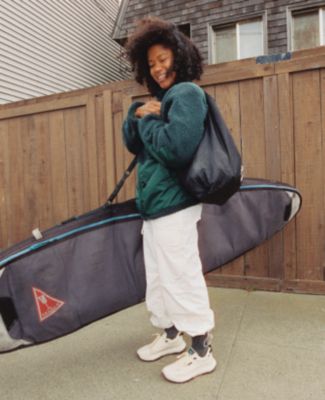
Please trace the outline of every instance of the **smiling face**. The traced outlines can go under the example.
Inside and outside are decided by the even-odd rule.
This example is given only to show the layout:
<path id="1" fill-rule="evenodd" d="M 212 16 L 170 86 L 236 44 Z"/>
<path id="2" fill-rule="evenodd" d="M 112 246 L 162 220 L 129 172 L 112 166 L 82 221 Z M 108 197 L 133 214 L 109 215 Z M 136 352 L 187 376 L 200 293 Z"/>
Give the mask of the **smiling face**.
<path id="1" fill-rule="evenodd" d="M 176 72 L 172 70 L 174 59 L 173 51 L 169 48 L 159 44 L 155 44 L 149 48 L 147 54 L 147 58 L 151 76 L 158 85 L 163 89 L 167 89 L 171 87 L 175 83 L 176 77 Z"/>

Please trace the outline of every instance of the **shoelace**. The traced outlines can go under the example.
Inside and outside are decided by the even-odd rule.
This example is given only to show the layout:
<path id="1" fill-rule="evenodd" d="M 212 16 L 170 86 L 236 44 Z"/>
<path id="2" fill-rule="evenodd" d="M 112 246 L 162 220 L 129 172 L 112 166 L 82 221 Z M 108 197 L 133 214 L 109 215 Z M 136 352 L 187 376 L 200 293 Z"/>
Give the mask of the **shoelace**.
<path id="1" fill-rule="evenodd" d="M 189 350 L 186 351 L 182 353 L 176 357 L 178 359 L 188 357 L 194 356 L 195 354 L 195 352 L 192 354 L 189 353 Z"/>
<path id="2" fill-rule="evenodd" d="M 152 343 L 153 344 L 157 342 L 160 338 L 162 335 L 158 333 L 155 333 L 151 335 L 155 337 L 156 337 Z"/>
<path id="3" fill-rule="evenodd" d="M 155 333 L 151 335 L 156 337 L 152 343 L 151 342 L 151 346 L 152 346 L 157 343 L 160 339 L 162 339 L 166 340 L 167 338 L 168 337 L 163 338 L 164 334 Z"/>
<path id="4" fill-rule="evenodd" d="M 184 352 L 178 356 L 177 355 L 177 359 L 182 361 L 186 366 L 190 366 L 197 357 L 197 354 L 195 357 L 195 352 L 192 354 L 189 353 L 189 351 L 184 351 L 186 352 Z"/>

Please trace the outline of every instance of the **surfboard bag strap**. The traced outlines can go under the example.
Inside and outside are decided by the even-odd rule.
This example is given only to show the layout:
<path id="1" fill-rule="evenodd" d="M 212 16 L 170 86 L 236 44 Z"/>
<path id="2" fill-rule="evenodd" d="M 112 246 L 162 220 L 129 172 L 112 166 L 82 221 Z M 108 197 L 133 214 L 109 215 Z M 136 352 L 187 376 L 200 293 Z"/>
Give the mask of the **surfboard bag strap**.
<path id="1" fill-rule="evenodd" d="M 178 171 L 178 176 L 181 184 L 187 191 L 202 202 L 222 205 L 239 189 L 242 178 L 242 163 L 240 154 L 213 98 L 205 92 L 208 106 L 208 111 L 205 123 L 205 127 L 202 139 L 190 164 L 184 169 Z"/>
<path id="2" fill-rule="evenodd" d="M 124 173 L 122 177 L 111 194 L 108 198 L 106 202 L 106 205 L 111 205 L 116 197 L 123 186 L 127 178 L 128 178 L 132 171 L 135 167 L 137 162 L 137 157 L 139 156 L 135 156 Z"/>

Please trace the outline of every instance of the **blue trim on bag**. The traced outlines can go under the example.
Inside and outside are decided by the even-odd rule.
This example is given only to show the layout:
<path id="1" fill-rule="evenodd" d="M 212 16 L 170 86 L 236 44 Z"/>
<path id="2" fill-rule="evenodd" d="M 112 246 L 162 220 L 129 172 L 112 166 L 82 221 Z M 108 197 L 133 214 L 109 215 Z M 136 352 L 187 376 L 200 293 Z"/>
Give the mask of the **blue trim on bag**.
<path id="1" fill-rule="evenodd" d="M 296 189 L 292 187 L 282 185 L 264 184 L 258 184 L 254 185 L 244 185 L 240 186 L 239 190 L 242 191 L 249 190 L 266 189 L 270 189 L 283 190 L 293 192 L 298 194 L 299 195 L 300 195 L 299 191 Z"/>
<path id="2" fill-rule="evenodd" d="M 20 257 L 47 245 L 57 241 L 62 240 L 72 235 L 94 228 L 107 224 L 111 222 L 118 221 L 134 219 L 141 217 L 139 213 L 130 214 L 125 216 L 115 217 L 110 218 L 94 223 L 81 227 L 77 228 L 65 233 L 46 240 L 37 242 L 25 249 L 20 251 L 19 252 L 8 257 L 1 261 L 0 262 L 0 267 L 1 267 L 10 262 Z"/>
<path id="3" fill-rule="evenodd" d="M 18 258 L 31 252 L 39 249 L 47 245 L 66 238 L 75 234 L 110 223 L 110 222 L 126 220 L 141 218 L 141 215 L 139 213 L 135 213 L 124 216 L 110 218 L 94 223 L 81 227 L 77 228 L 65 233 L 43 241 L 39 241 L 25 249 L 4 259 L 5 260 L 0 261 L 0 267 L 2 267 L 8 263 Z M 300 196 L 299 191 L 292 187 L 282 185 L 266 184 L 257 184 L 253 185 L 244 185 L 239 188 L 239 191 L 245 191 L 267 189 L 283 190 L 292 192 L 296 193 Z"/>

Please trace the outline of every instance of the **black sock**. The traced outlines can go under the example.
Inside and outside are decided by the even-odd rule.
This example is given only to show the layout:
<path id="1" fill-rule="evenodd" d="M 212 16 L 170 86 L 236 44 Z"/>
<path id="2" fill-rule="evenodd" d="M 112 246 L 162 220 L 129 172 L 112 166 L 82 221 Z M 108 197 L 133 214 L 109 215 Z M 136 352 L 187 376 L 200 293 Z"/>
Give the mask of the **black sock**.
<path id="1" fill-rule="evenodd" d="M 179 332 L 175 326 L 171 326 L 173 327 L 167 328 L 165 330 L 166 334 L 168 339 L 173 339 L 177 336 L 178 332 Z"/>
<path id="2" fill-rule="evenodd" d="M 204 357 L 206 354 L 209 348 L 209 342 L 208 344 L 209 338 L 208 333 L 205 334 L 192 337 L 192 345 L 191 347 L 198 353 L 200 357 Z"/>

